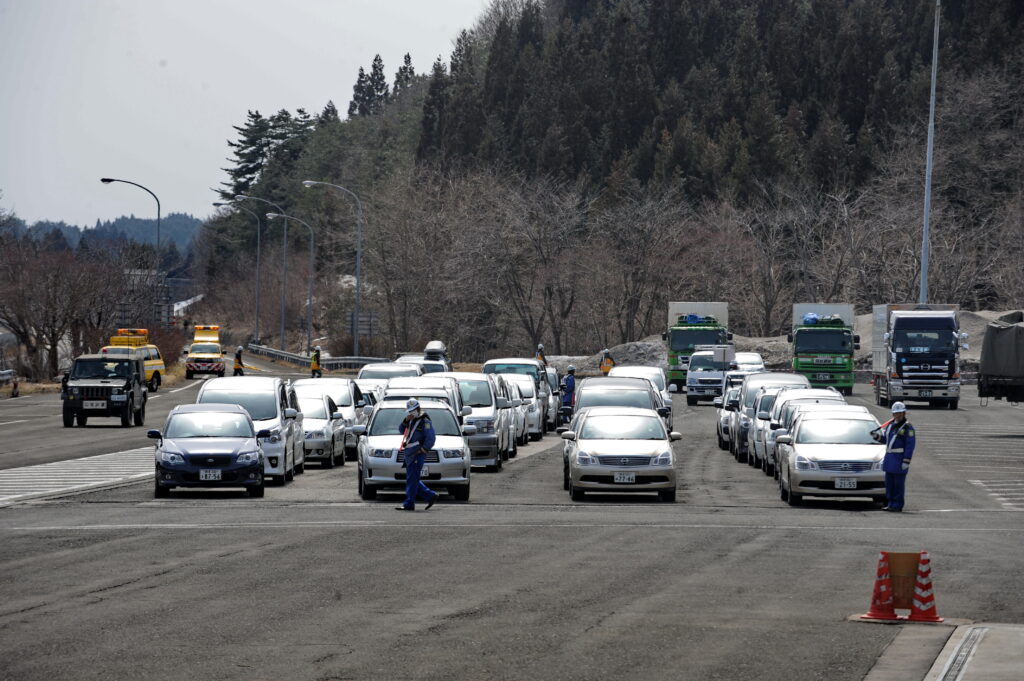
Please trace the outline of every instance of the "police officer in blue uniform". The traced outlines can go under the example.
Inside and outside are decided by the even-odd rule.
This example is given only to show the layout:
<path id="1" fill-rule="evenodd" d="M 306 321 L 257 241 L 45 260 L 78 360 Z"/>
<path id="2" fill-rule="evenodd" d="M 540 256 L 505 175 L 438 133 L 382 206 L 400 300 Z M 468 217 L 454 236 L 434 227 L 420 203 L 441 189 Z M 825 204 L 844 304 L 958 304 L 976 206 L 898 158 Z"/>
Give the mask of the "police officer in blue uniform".
<path id="1" fill-rule="evenodd" d="M 891 406 L 893 417 L 876 432 L 875 439 L 886 444 L 886 449 L 882 466 L 884 472 L 887 504 L 882 510 L 893 512 L 902 512 L 904 505 L 906 480 L 916 442 L 915 428 L 906 420 L 906 406 L 901 402 L 896 402 Z"/>
<path id="2" fill-rule="evenodd" d="M 562 379 L 560 387 L 562 399 L 562 407 L 571 409 L 574 403 L 575 379 L 574 373 L 576 369 L 574 365 L 567 366 L 567 373 Z M 571 419 L 563 415 L 561 423 L 566 423 Z"/>
<path id="3" fill-rule="evenodd" d="M 402 451 L 406 476 L 406 497 L 402 506 L 396 507 L 396 510 L 407 511 L 415 511 L 415 503 L 418 498 L 428 500 L 424 510 L 430 510 L 440 494 L 428 488 L 421 480 L 421 472 L 425 463 L 427 453 L 434 445 L 436 437 L 430 418 L 421 407 L 418 399 L 412 398 L 406 404 L 406 416 L 400 426 L 403 436 Z"/>

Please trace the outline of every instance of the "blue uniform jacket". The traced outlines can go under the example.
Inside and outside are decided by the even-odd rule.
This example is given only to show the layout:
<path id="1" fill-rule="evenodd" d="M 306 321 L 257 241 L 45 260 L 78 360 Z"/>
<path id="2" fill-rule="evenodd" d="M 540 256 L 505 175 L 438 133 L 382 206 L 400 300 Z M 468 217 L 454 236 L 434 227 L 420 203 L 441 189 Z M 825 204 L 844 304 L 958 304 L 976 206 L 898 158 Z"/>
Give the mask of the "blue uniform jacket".
<path id="1" fill-rule="evenodd" d="M 400 428 L 403 435 L 405 435 L 407 427 L 411 427 L 411 431 L 408 438 L 406 439 L 404 451 L 412 450 L 413 453 L 418 453 L 420 449 L 427 450 L 431 449 L 435 445 L 436 435 L 429 416 L 424 415 L 409 422 L 402 421 Z"/>
<path id="2" fill-rule="evenodd" d="M 568 374 L 563 378 L 562 385 L 563 383 L 562 392 L 562 402 L 564 406 L 572 406 L 574 397 L 575 383 L 575 379 L 572 374 Z"/>
<path id="3" fill-rule="evenodd" d="M 904 462 L 909 463 L 915 448 L 916 439 L 914 427 L 907 421 L 897 425 L 895 421 L 891 421 L 886 424 L 884 432 L 884 441 L 886 449 L 882 467 L 884 472 L 889 473 L 903 474 L 907 472 L 903 467 Z"/>

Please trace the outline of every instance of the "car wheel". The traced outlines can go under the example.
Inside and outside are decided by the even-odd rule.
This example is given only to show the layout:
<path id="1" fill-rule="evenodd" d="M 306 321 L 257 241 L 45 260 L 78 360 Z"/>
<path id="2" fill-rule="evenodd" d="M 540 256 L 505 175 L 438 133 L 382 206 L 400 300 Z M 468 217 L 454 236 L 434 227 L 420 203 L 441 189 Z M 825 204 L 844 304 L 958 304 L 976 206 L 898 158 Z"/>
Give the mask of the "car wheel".
<path id="1" fill-rule="evenodd" d="M 372 486 L 365 484 L 363 477 L 363 472 L 360 468 L 358 472 L 359 478 L 359 487 L 360 497 L 364 500 L 375 500 L 377 495 L 376 489 Z"/>
<path id="2" fill-rule="evenodd" d="M 121 427 L 130 427 L 132 422 L 132 417 L 133 401 L 130 399 L 126 406 L 122 410 L 120 415 L 121 423 Z"/>
<path id="3" fill-rule="evenodd" d="M 78 427 L 84 427 L 87 425 L 88 417 L 85 413 L 79 413 L 76 415 L 76 419 Z"/>
<path id="4" fill-rule="evenodd" d="M 569 469 L 567 464 L 563 464 L 563 490 L 569 490 L 570 486 L 570 480 Z"/>
<path id="5" fill-rule="evenodd" d="M 154 372 L 153 376 L 148 385 L 149 391 L 154 393 L 158 392 L 161 382 L 159 372 Z"/>
<path id="6" fill-rule="evenodd" d="M 748 451 L 746 459 L 748 466 L 755 467 L 758 465 L 757 451 L 755 446 L 748 445 Z"/>
<path id="7" fill-rule="evenodd" d="M 305 459 L 304 457 L 302 463 L 296 463 L 294 467 L 294 471 L 295 475 L 299 475 L 304 474 L 305 470 Z"/>
<path id="8" fill-rule="evenodd" d="M 357 458 L 357 451 L 356 447 L 345 447 L 344 450 L 341 465 L 344 465 L 345 460 L 351 461 L 355 461 Z"/>
<path id="9" fill-rule="evenodd" d="M 958 408 L 959 400 L 957 399 L 953 399 L 955 400 L 950 400 L 948 404 L 949 405 L 949 409 L 953 410 L 957 410 Z"/>
<path id="10" fill-rule="evenodd" d="M 455 500 L 462 501 L 469 501 L 470 495 L 470 485 L 467 481 L 466 485 L 449 489 L 450 494 Z"/>
<path id="11" fill-rule="evenodd" d="M 688 406 L 695 406 L 699 403 L 698 402 L 697 398 L 687 396 L 686 401 Z"/>
<path id="12" fill-rule="evenodd" d="M 571 500 L 577 502 L 584 501 L 585 497 L 585 492 L 576 488 L 572 483 L 570 478 L 569 487 L 569 492 Z"/>
<path id="13" fill-rule="evenodd" d="M 518 440 L 514 438 L 511 449 L 508 453 L 508 458 L 515 458 L 518 453 Z"/>
<path id="14" fill-rule="evenodd" d="M 74 413 L 70 411 L 65 410 L 62 415 L 63 421 L 63 427 L 68 428 L 73 427 L 74 423 Z"/>
<path id="15" fill-rule="evenodd" d="M 529 439 L 533 441 L 537 441 L 541 440 L 543 436 L 543 432 L 538 432 L 540 433 L 531 433 L 529 437 Z"/>
<path id="16" fill-rule="evenodd" d="M 676 500 L 676 489 L 671 489 L 669 490 L 660 490 L 658 493 L 659 500 L 663 502 L 670 503 L 674 503 Z"/>
<path id="17" fill-rule="evenodd" d="M 334 448 L 332 443 L 332 447 L 327 458 L 323 459 L 321 463 L 323 468 L 334 468 L 335 464 L 335 453 Z"/>
<path id="18" fill-rule="evenodd" d="M 787 503 L 791 506 L 800 506 L 803 500 L 803 496 L 799 494 L 794 493 L 790 491 L 788 494 Z"/>
<path id="19" fill-rule="evenodd" d="M 717 442 L 719 449 L 723 450 L 727 449 L 727 445 L 726 441 L 722 438 L 720 434 L 716 432 Z"/>
<path id="20" fill-rule="evenodd" d="M 169 497 L 170 487 L 162 486 L 158 483 L 154 483 L 154 498 L 165 498 Z"/>
<path id="21" fill-rule="evenodd" d="M 194 376 L 193 372 L 189 371 L 186 371 L 186 379 L 188 380 L 192 380 Z"/>
<path id="22" fill-rule="evenodd" d="M 258 486 L 248 487 L 248 496 L 252 498 L 263 498 L 265 495 L 265 488 L 263 484 L 261 484 Z"/>
<path id="23" fill-rule="evenodd" d="M 133 417 L 133 421 L 135 426 L 140 427 L 144 425 L 145 419 L 145 404 L 144 402 L 138 411 L 134 413 Z"/>

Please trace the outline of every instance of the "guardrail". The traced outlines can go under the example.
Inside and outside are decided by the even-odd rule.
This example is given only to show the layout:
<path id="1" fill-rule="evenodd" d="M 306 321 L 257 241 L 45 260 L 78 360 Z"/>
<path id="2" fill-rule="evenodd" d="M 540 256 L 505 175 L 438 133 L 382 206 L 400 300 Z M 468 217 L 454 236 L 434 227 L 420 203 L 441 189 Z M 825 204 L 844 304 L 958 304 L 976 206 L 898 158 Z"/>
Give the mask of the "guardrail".
<path id="1" fill-rule="evenodd" d="M 249 343 L 248 350 L 253 354 L 291 363 L 305 367 L 309 366 L 310 360 L 308 355 L 284 351 L 257 344 Z M 349 368 L 361 368 L 367 364 L 389 362 L 387 358 L 347 356 L 348 357 L 322 357 L 321 366 L 327 370 Z"/>
<path id="2" fill-rule="evenodd" d="M 0 385 L 3 385 L 15 379 L 17 375 L 14 370 L 9 369 L 7 370 L 0 370 Z"/>

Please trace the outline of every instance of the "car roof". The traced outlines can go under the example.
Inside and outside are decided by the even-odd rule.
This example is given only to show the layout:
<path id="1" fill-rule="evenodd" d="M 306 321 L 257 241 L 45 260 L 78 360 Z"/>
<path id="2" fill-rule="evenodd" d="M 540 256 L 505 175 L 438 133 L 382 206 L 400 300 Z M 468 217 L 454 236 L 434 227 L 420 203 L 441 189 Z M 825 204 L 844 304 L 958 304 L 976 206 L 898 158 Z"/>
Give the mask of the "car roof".
<path id="1" fill-rule="evenodd" d="M 173 408 L 171 413 L 199 413 L 206 412 L 223 413 L 225 412 L 238 413 L 248 416 L 248 412 L 242 407 L 236 404 L 218 403 L 203 403 L 201 404 L 186 404 L 178 405 Z"/>
<path id="2" fill-rule="evenodd" d="M 631 407 L 605 406 L 593 406 L 585 409 L 587 417 L 615 415 L 618 416 L 622 415 L 645 416 L 649 416 L 660 420 L 661 418 L 655 410 L 651 409 Z"/>
<path id="3" fill-rule="evenodd" d="M 405 396 L 416 397 L 420 395 L 428 395 L 440 398 L 448 398 L 448 392 L 439 388 L 419 388 L 411 387 L 389 387 L 385 388 L 384 395 L 399 396 Z"/>
<path id="4" fill-rule="evenodd" d="M 421 408 L 444 409 L 454 413 L 453 406 L 439 400 L 423 399 L 419 400 Z M 405 403 L 396 400 L 388 401 L 377 402 L 377 409 L 405 409 Z"/>
<path id="5" fill-rule="evenodd" d="M 138 359 L 141 360 L 141 357 L 135 356 L 124 356 L 93 353 L 95 354 L 88 354 L 80 355 L 74 359 L 95 359 L 113 361 L 118 361 Z"/>
<path id="6" fill-rule="evenodd" d="M 432 387 L 437 386 L 443 389 L 447 389 L 451 387 L 452 378 L 445 376 L 440 377 L 436 375 L 406 376 L 395 377 L 388 380 L 388 387 Z"/>
<path id="7" fill-rule="evenodd" d="M 824 402 L 815 402 L 803 403 L 797 401 L 792 404 L 796 409 L 800 413 L 815 411 L 849 412 L 854 413 L 870 413 L 866 407 L 860 405 L 840 404 L 828 401 Z"/>
<path id="8" fill-rule="evenodd" d="M 297 388 L 309 386 L 325 384 L 338 386 L 342 384 L 349 385 L 355 383 L 355 379 L 343 377 L 335 377 L 330 377 L 297 379 L 292 381 L 292 385 Z M 366 380 L 381 380 L 379 379 L 363 379 Z"/>
<path id="9" fill-rule="evenodd" d="M 639 365 L 620 365 L 612 368 L 610 372 L 610 376 L 614 376 L 621 372 L 634 372 L 650 374 L 655 374 L 663 373 L 663 370 L 659 367 Z"/>
<path id="10" fill-rule="evenodd" d="M 450 371 L 446 372 L 437 372 L 431 376 L 441 378 L 443 377 L 466 380 L 472 380 L 487 381 L 489 380 L 488 376 L 493 376 L 493 374 L 486 374 L 479 372 L 463 372 Z"/>
<path id="11" fill-rule="evenodd" d="M 824 410 L 818 411 L 801 411 L 799 418 L 805 420 L 864 420 L 875 421 L 874 417 L 871 413 L 856 411 L 838 411 Z"/>
<path id="12" fill-rule="evenodd" d="M 509 358 L 498 358 L 485 361 L 483 365 L 484 366 L 502 363 L 507 364 L 528 364 L 540 367 L 544 366 L 540 361 L 532 358 L 519 358 L 511 357 Z"/>
<path id="13" fill-rule="evenodd" d="M 783 395 L 779 397 L 785 401 L 795 399 L 818 398 L 832 399 L 837 398 L 842 399 L 842 395 L 834 390 L 826 388 L 787 388 L 783 390 Z"/>
<path id="14" fill-rule="evenodd" d="M 800 374 L 779 372 L 751 372 L 745 379 L 744 384 L 748 387 L 753 388 L 754 386 L 767 385 L 809 384 L 808 378 Z"/>
<path id="15" fill-rule="evenodd" d="M 410 362 L 399 362 L 381 362 L 366 364 L 360 369 L 369 368 L 375 369 L 396 370 L 419 369 L 419 364 Z"/>
<path id="16" fill-rule="evenodd" d="M 626 376 L 612 377 L 589 377 L 582 380 L 577 389 L 590 388 L 621 389 L 640 389 L 651 390 L 653 385 L 649 379 L 638 377 L 624 377 Z"/>
<path id="17" fill-rule="evenodd" d="M 275 389 L 284 380 L 276 377 L 252 376 L 242 376 L 238 377 L 216 377 L 205 381 L 200 389 L 200 392 L 215 388 L 220 389 L 240 390 L 261 389 Z"/>

